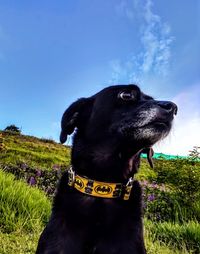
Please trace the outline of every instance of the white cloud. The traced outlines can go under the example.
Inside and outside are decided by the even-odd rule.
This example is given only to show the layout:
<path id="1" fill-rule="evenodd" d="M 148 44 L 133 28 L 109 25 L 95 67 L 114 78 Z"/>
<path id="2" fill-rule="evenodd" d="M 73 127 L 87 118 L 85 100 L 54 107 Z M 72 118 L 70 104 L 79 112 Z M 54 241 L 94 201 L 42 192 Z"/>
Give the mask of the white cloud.
<path id="1" fill-rule="evenodd" d="M 170 27 L 167 23 L 163 23 L 160 16 L 153 13 L 152 9 L 153 5 L 151 0 L 147 0 L 144 9 L 144 26 L 141 33 L 142 37 L 140 38 L 144 48 L 144 52 L 142 56 L 142 63 L 141 68 L 144 73 L 151 71 L 164 75 L 166 75 L 168 70 L 169 65 L 169 61 L 171 54 L 170 46 L 174 38 L 170 34 Z"/>
<path id="2" fill-rule="evenodd" d="M 111 76 L 111 78 L 108 82 L 108 83 L 113 84 L 117 84 L 124 81 L 125 80 L 131 81 L 130 79 L 133 78 L 134 73 L 132 71 L 134 67 L 133 61 L 129 60 L 125 62 L 120 61 L 122 60 L 117 59 L 115 60 L 110 61 L 110 67 L 112 71 Z M 137 82 L 138 80 L 138 76 L 134 76 L 135 80 L 133 81 Z"/>
<path id="3" fill-rule="evenodd" d="M 116 13 L 121 16 L 125 16 L 123 15 L 127 16 L 127 18 L 131 20 L 134 19 L 134 15 L 133 8 L 131 9 L 128 2 L 125 0 L 123 0 L 119 2 L 115 7 Z"/>
<path id="4" fill-rule="evenodd" d="M 153 74 L 158 76 L 165 77 L 168 73 L 169 68 L 169 64 L 171 57 L 171 45 L 174 39 L 171 33 L 170 25 L 162 21 L 161 17 L 153 12 L 153 5 L 152 0 L 146 0 L 144 6 L 143 6 L 141 1 L 135 0 L 131 3 L 133 5 L 127 4 L 131 2 L 123 0 L 117 5 L 116 10 L 118 14 L 123 15 L 131 21 L 129 22 L 134 22 L 134 19 L 138 19 L 140 22 L 140 26 L 138 32 L 140 35 L 140 39 L 139 43 L 143 46 L 139 53 L 135 53 L 132 57 L 128 56 L 126 61 L 115 60 L 121 68 L 116 68 L 116 65 L 113 65 L 113 61 L 111 61 L 110 66 L 112 71 L 112 75 L 111 79 L 109 83 L 117 83 L 124 82 L 137 83 L 141 83 L 144 78 Z"/>
<path id="5" fill-rule="evenodd" d="M 189 87 L 180 93 L 172 99 L 178 106 L 179 110 L 177 116 L 175 120 L 174 125 L 172 132 L 169 137 L 164 140 L 155 146 L 155 151 L 162 152 L 168 154 L 188 155 L 189 151 L 192 150 L 193 146 L 200 146 L 200 111 L 199 113 L 200 105 L 200 83 Z"/>

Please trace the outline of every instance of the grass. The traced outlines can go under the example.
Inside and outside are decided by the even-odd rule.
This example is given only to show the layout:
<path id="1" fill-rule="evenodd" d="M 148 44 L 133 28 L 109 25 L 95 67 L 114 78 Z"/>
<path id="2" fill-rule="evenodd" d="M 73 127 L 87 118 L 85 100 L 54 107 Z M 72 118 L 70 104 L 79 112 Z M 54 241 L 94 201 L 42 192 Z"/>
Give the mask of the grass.
<path id="1" fill-rule="evenodd" d="M 37 247 L 37 243 L 41 232 L 28 233 L 21 231 L 17 231 L 11 234 L 5 234 L 0 233 L 0 253 L 3 254 L 16 254 L 14 253 L 21 254 L 34 254 Z M 158 241 L 153 241 L 153 239 L 146 236 L 145 239 L 146 239 L 145 243 L 147 248 L 147 253 L 150 254 L 192 254 L 192 252 L 188 252 L 183 246 L 182 250 L 179 250 L 171 247 L 166 244 L 161 243 Z"/>
<path id="2" fill-rule="evenodd" d="M 50 214 L 51 204 L 50 202 L 43 192 L 35 188 L 30 187 L 23 182 L 18 180 L 14 180 L 14 176 L 6 173 L 0 170 L 0 238 L 0 254 L 16 254 L 14 253 L 22 254 L 35 253 L 37 242 L 42 229 L 47 222 Z"/>
<path id="3" fill-rule="evenodd" d="M 156 240 L 163 244 L 166 244 L 172 248 L 182 250 L 180 249 L 190 250 L 191 253 L 200 253 L 200 225 L 198 222 L 194 221 L 190 221 L 186 223 L 186 222 L 182 224 L 178 223 L 165 222 L 159 223 L 154 223 L 148 220 L 148 222 L 146 219 L 145 226 L 147 233 L 148 231 L 147 235 L 151 238 Z"/>
<path id="4" fill-rule="evenodd" d="M 44 193 L 36 188 L 31 188 L 27 186 L 24 182 L 20 181 L 15 181 L 13 175 L 4 173 L 0 169 L 0 223 L 1 227 L 0 228 L 1 232 L 9 233 L 18 230 L 24 230 L 31 231 L 35 228 L 41 228 L 47 221 L 49 217 L 51 204 L 47 198 Z"/>
<path id="5" fill-rule="evenodd" d="M 53 165 L 57 164 L 58 165 L 68 165 L 70 162 L 70 148 L 57 143 L 51 140 L 43 139 L 35 138 L 37 137 L 28 136 L 20 134 L 16 134 L 12 132 L 6 132 L 0 131 L 2 149 L 0 145 L 1 152 L 0 155 L 0 161 L 1 165 L 5 165 L 10 164 L 15 166 L 20 164 L 25 163 L 29 165 L 29 167 L 38 168 L 48 170 L 52 169 Z"/>
<path id="6" fill-rule="evenodd" d="M 43 193 L 36 188 L 30 187 L 23 182 L 14 180 L 13 175 L 0 171 L 0 219 L 1 228 L 0 233 L 0 253 L 4 254 L 8 253 L 12 254 L 16 253 L 35 253 L 35 251 L 38 239 L 41 232 L 48 219 L 50 212 L 50 202 Z M 147 249 L 149 254 L 173 254 L 171 253 L 183 254 L 196 253 L 191 251 L 198 247 L 196 246 L 200 241 L 199 237 L 200 230 L 199 225 L 193 222 L 182 225 L 167 223 L 154 224 L 146 219 L 145 221 L 145 236 Z M 187 251 L 186 247 L 191 250 L 189 251 Z"/>
<path id="7" fill-rule="evenodd" d="M 0 232 L 0 253 L 3 254 L 28 254 L 35 254 L 37 243 L 39 237 L 39 233 L 37 232 L 29 233 L 21 231 L 16 231 L 14 232 L 9 234 Z"/>
<path id="8" fill-rule="evenodd" d="M 35 187 L 30 187 L 23 180 L 18 180 L 11 174 L 5 172 L 0 169 L 0 254 L 16 254 L 35 253 L 38 239 L 50 215 L 51 202 L 44 192 Z M 199 216 L 194 217 L 193 214 L 200 214 L 200 200 L 195 202 L 191 207 L 183 206 L 182 208 L 182 203 L 178 203 L 177 213 L 179 217 L 184 218 L 181 220 L 155 222 L 145 219 L 145 242 L 148 254 L 200 254 L 200 225 L 198 221 Z M 57 165 L 66 167 L 70 162 L 70 148 L 59 144 L 51 140 L 39 139 L 34 137 L 5 132 L 0 132 L 0 166 L 5 169 L 7 165 L 12 165 L 18 168 L 18 165 L 25 163 L 29 168 L 45 170 L 49 174 L 54 166 Z M 178 169 L 178 165 L 173 162 L 160 162 L 160 172 L 158 165 L 155 170 L 151 170 L 143 158 L 141 166 L 137 179 L 142 180 L 155 181 L 159 180 L 161 176 L 176 190 L 178 181 L 183 181 L 182 189 L 186 192 L 184 183 L 192 179 L 190 187 L 196 190 L 198 171 L 200 164 L 196 164 L 196 166 L 179 164 L 182 170 L 174 171 Z M 191 188 L 191 199 L 194 192 Z M 189 167 L 192 173 L 188 175 Z M 168 214 L 168 209 L 164 213 Z M 159 164 L 156 160 L 155 165 Z M 172 177 L 175 173 L 176 177 Z"/>
<path id="9" fill-rule="evenodd" d="M 174 248 L 174 247 L 166 242 L 161 242 L 152 238 L 148 236 L 148 231 L 145 236 L 145 245 L 147 250 L 147 254 L 190 254 L 194 253 L 192 251 L 188 251 L 184 245 L 179 249 Z"/>

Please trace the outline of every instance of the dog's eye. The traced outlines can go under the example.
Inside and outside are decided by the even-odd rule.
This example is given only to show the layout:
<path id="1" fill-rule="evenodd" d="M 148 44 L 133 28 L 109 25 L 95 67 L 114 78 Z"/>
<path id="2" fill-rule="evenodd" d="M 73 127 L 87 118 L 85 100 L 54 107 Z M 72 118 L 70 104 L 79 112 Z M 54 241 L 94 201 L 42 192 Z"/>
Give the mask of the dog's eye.
<path id="1" fill-rule="evenodd" d="M 135 100 L 135 95 L 133 91 L 129 92 L 123 91 L 124 92 L 120 92 L 118 95 L 119 98 L 123 100 L 130 101 L 131 100 Z"/>

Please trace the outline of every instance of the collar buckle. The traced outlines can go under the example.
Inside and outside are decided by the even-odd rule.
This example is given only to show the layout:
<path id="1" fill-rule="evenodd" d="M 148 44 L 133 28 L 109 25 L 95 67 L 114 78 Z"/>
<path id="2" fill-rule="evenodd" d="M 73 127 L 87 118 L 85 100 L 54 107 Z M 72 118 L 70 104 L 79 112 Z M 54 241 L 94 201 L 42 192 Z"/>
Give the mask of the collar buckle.
<path id="1" fill-rule="evenodd" d="M 69 186 L 73 186 L 75 181 L 75 173 L 72 168 L 71 166 L 68 171 L 68 184 Z"/>
<path id="2" fill-rule="evenodd" d="M 125 190 L 123 200 L 129 200 L 133 184 L 134 180 L 133 177 L 130 177 L 128 180 L 127 185 L 126 183 Z"/>
<path id="3" fill-rule="evenodd" d="M 134 181 L 133 177 L 130 177 L 128 180 L 128 181 L 126 185 L 127 186 L 125 187 L 132 186 Z"/>

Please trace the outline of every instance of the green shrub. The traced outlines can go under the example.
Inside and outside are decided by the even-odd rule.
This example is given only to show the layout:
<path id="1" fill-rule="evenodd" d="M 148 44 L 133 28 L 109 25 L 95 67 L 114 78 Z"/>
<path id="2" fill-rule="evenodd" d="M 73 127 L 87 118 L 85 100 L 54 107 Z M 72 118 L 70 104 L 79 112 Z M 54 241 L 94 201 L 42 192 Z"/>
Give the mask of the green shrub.
<path id="1" fill-rule="evenodd" d="M 169 161 L 163 160 L 157 160 L 155 164 L 155 169 L 154 169 L 156 173 L 153 179 L 159 186 L 163 184 L 169 188 L 171 193 L 161 193 L 162 198 L 158 199 L 161 206 L 161 200 L 166 200 L 166 196 L 167 196 L 169 207 L 170 208 L 172 203 L 174 204 L 173 206 L 172 213 L 174 209 L 174 211 L 179 218 L 179 220 L 189 220 L 194 218 L 200 222 L 200 215 L 199 211 L 200 203 L 200 162 L 192 160 L 187 159 L 178 159 Z"/>
<path id="2" fill-rule="evenodd" d="M 147 181 L 142 181 L 141 183 L 143 190 L 143 200 L 145 215 L 145 217 L 151 220 L 156 222 L 157 221 L 163 222 L 164 221 L 176 221 L 178 220 L 181 209 L 179 204 L 177 201 L 176 193 L 168 187 L 167 188 L 165 184 L 159 185 L 155 183 L 156 182 L 150 183 Z"/>
<path id="3" fill-rule="evenodd" d="M 191 151 L 190 151 L 189 155 L 191 160 L 197 161 L 196 160 L 198 161 L 200 158 L 200 147 L 196 146 L 195 145 Z"/>

